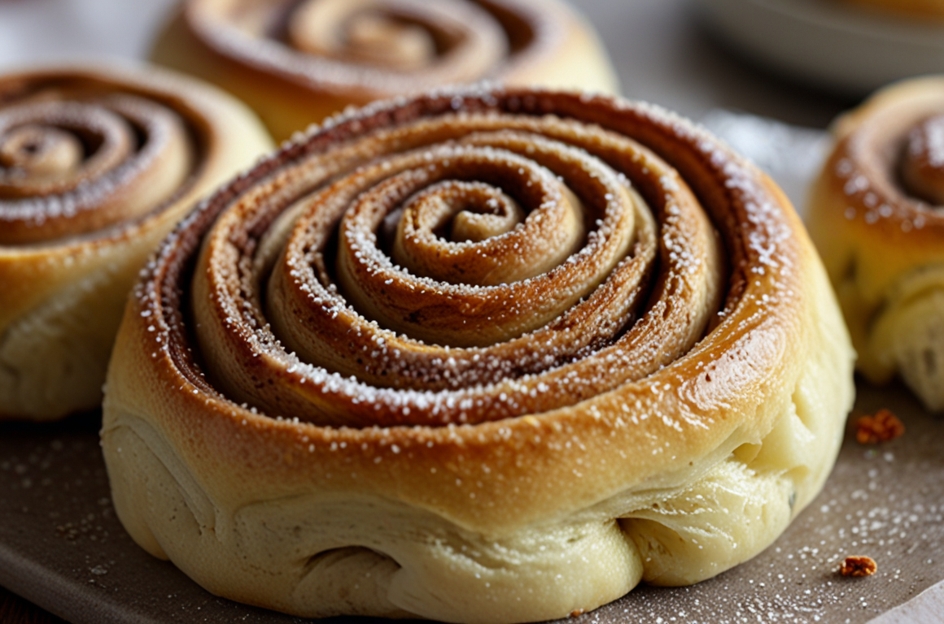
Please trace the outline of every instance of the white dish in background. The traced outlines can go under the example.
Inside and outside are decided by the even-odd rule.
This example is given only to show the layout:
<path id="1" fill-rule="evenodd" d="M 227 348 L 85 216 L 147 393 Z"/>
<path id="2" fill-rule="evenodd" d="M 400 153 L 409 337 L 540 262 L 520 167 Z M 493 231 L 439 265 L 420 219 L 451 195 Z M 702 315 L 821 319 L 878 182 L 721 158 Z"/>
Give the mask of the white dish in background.
<path id="1" fill-rule="evenodd" d="M 693 0 L 705 21 L 719 35 L 756 61 L 805 81 L 836 92 L 862 96 L 892 81 L 911 76 L 932 73 L 944 73 L 944 21 L 892 16 L 848 6 L 835 0 Z"/>

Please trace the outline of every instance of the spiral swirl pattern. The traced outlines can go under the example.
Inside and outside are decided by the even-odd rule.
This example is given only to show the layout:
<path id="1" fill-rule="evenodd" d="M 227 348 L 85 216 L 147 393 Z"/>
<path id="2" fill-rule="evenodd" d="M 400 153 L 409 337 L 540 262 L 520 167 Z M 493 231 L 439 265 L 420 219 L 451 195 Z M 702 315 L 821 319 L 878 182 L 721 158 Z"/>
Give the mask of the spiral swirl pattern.
<path id="1" fill-rule="evenodd" d="M 817 490 L 832 463 L 851 396 L 851 354 L 822 270 L 779 190 L 709 136 L 659 110 L 598 97 L 539 91 L 452 91 L 376 106 L 332 120 L 222 189 L 167 238 L 130 304 L 110 372 L 103 437 L 118 512 L 135 539 L 156 555 L 169 557 L 216 593 L 305 615 L 354 614 L 413 615 L 457 621 L 531 621 L 591 608 L 625 593 L 642 578 L 665 584 L 690 583 L 717 573 L 767 545 Z M 351 596 L 345 591 L 370 568 L 373 581 Z M 165 507 L 189 510 L 186 520 L 160 520 Z M 746 529 L 740 513 L 768 518 Z"/>
<path id="2" fill-rule="evenodd" d="M 318 0 L 266 2 L 190 0 L 182 4 L 180 14 L 159 39 L 152 54 L 157 61 L 216 82 L 252 105 L 279 140 L 352 104 L 361 105 L 377 99 L 416 92 L 446 84 L 467 83 L 487 79 L 513 84 L 534 84 L 615 92 L 614 72 L 593 32 L 566 6 L 555 1 L 515 0 L 448 0 L 434 3 L 412 0 Z"/>
<path id="3" fill-rule="evenodd" d="M 720 293 L 719 259 L 708 221 L 676 174 L 647 150 L 619 136 L 560 121 L 499 120 L 482 114 L 444 123 L 427 122 L 376 135 L 349 150 L 331 153 L 331 164 L 314 157 L 294 175 L 298 184 L 273 182 L 299 206 L 288 213 L 297 219 L 278 246 L 286 250 L 276 258 L 249 252 L 258 245 L 274 254 L 272 242 L 253 239 L 252 230 L 284 206 L 253 195 L 224 217 L 208 239 L 194 286 L 197 300 L 213 302 L 193 309 L 210 372 L 230 394 L 271 414 L 288 414 L 321 424 L 371 425 L 471 423 L 545 411 L 574 403 L 643 376 L 683 353 L 702 335 Z M 490 205 L 515 207 L 527 217 L 504 223 L 507 232 L 476 242 L 441 237 L 436 231 L 489 214 Z M 661 244 L 662 276 L 649 310 L 643 309 L 657 252 L 655 220 L 645 201 L 621 180 L 649 169 L 656 181 L 648 192 L 664 215 Z M 257 353 L 283 344 L 290 353 L 273 366 L 257 367 Z M 402 211 L 387 254 L 377 235 L 384 221 Z M 328 406 L 321 401 L 339 375 L 356 377 L 363 383 L 345 384 Z M 261 330 L 246 334 L 230 331 L 234 322 Z M 321 379 L 305 364 L 318 366 L 333 374 Z M 285 386 L 285 398 L 270 392 L 274 385 Z M 231 367 L 234 353 L 241 360 L 238 370 Z M 623 334 L 632 317 L 642 319 Z M 236 239 L 252 247 L 233 248 Z M 213 368 L 226 361 L 226 371 Z M 365 152 L 376 159 L 363 162 Z"/>
<path id="4" fill-rule="evenodd" d="M 34 243 L 96 231 L 120 221 L 138 216 L 165 200 L 181 185 L 192 170 L 193 148 L 182 117 L 173 111 L 134 95 L 111 95 L 98 100 L 76 101 L 64 96 L 46 101 L 26 101 L 0 111 L 0 162 L 3 168 L 0 180 L 0 217 L 2 224 L 0 243 L 6 245 Z"/>
<path id="5" fill-rule="evenodd" d="M 939 77 L 901 82 L 875 94 L 858 109 L 846 114 L 837 125 L 835 147 L 811 194 L 810 227 L 836 288 L 859 355 L 858 367 L 872 382 L 885 383 L 899 373 L 931 410 L 944 409 L 944 323 L 944 257 L 940 243 L 944 235 L 944 219 L 940 210 L 944 203 L 944 82 Z"/>
<path id="6" fill-rule="evenodd" d="M 234 172 L 234 163 L 261 152 L 269 143 L 246 112 L 214 93 L 207 94 L 187 79 L 176 81 L 164 73 L 142 71 L 143 78 L 121 70 L 73 68 L 3 76 L 0 81 L 0 364 L 0 415 L 44 419 L 95 407 L 100 400 L 105 366 L 127 292 L 147 253 L 208 185 Z M 221 107 L 220 125 L 236 117 L 248 130 L 248 145 L 232 154 L 220 157 L 222 127 L 208 117 Z"/>

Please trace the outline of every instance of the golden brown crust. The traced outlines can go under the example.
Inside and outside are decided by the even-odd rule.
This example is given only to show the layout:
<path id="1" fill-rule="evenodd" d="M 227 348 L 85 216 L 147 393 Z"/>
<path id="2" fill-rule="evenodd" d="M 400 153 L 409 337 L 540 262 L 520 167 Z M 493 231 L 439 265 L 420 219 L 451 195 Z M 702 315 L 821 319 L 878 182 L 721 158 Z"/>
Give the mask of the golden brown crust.
<path id="1" fill-rule="evenodd" d="M 240 97 L 256 110 L 279 141 L 351 105 L 362 105 L 378 99 L 413 93 L 442 85 L 494 80 L 513 85 L 540 85 L 616 92 L 616 77 L 591 27 L 565 5 L 555 1 L 513 0 L 453 0 L 443 3 L 427 3 L 414 0 L 322 0 L 318 2 L 280 2 L 188 0 L 157 40 L 153 53 L 155 61 L 208 79 Z"/>
<path id="2" fill-rule="evenodd" d="M 214 592 L 303 615 L 342 613 L 403 614 L 467 621 L 521 621 L 558 617 L 614 599 L 643 578 L 661 584 L 688 584 L 715 574 L 763 549 L 818 490 L 834 457 L 851 397 L 851 351 L 819 263 L 785 197 L 769 180 L 705 133 L 659 109 L 596 96 L 514 89 L 442 92 L 341 116 L 281 151 L 220 191 L 166 240 L 127 311 L 109 380 L 103 438 L 118 513 L 137 541 L 157 555 L 168 556 Z M 461 171 L 514 198 L 535 221 L 574 201 L 556 188 L 563 183 L 576 198 L 588 233 L 567 260 L 539 276 L 500 285 L 453 285 L 412 277 L 383 260 L 383 221 L 406 196 L 403 220 L 424 196 L 402 180 L 418 181 L 445 205 L 469 189 L 437 185 Z M 321 283 L 340 274 L 334 253 L 375 264 L 360 277 L 397 288 L 412 284 L 444 299 L 436 310 L 458 325 L 475 323 L 478 307 L 461 303 L 561 276 L 593 285 L 535 329 L 517 325 L 483 345 L 459 346 L 451 330 L 422 342 L 366 320 L 368 304 L 340 300 L 356 287 Z M 332 580 L 310 581 L 328 549 L 365 548 L 393 563 L 365 596 L 350 600 L 331 593 Z M 363 333 L 374 347 L 356 377 L 330 359 L 308 360 L 298 346 L 335 316 L 348 326 L 328 355 Z M 145 501 L 163 496 L 190 509 L 201 536 L 213 525 L 213 545 Z M 516 340 L 540 354 L 547 339 L 572 352 L 537 367 L 514 356 Z M 302 313 L 298 297 L 281 322 L 271 313 L 294 287 L 317 303 Z M 359 537 L 300 520 L 320 517 L 334 509 Z M 435 254 L 466 247 L 436 227 Z M 139 474 L 154 458 L 174 477 L 166 482 Z M 557 287 L 504 304 L 539 307 Z M 567 343 L 568 326 L 577 334 L 599 332 L 589 344 Z M 765 520 L 748 527 L 732 518 L 761 511 Z M 389 513 L 390 526 L 364 529 L 370 518 Z M 357 214 L 372 207 L 380 212 L 361 230 Z M 292 552 L 261 565 L 255 553 Z M 631 215 L 636 222 L 625 241 L 619 221 Z M 226 573 L 209 573 L 200 560 L 225 565 Z M 599 259 L 597 270 L 580 269 L 583 256 Z M 507 239 L 513 229 L 473 246 Z M 489 358 L 501 372 L 475 366 Z M 464 608 L 471 599 L 489 604 L 481 609 Z M 266 582 L 249 570 L 267 566 Z M 314 320 L 305 315 L 320 308 L 329 314 Z M 612 243 L 620 260 L 605 259 Z M 565 317 L 574 323 L 548 332 Z"/>
<path id="3" fill-rule="evenodd" d="M 149 252 L 200 196 L 270 145 L 262 129 L 245 108 L 217 91 L 165 71 L 139 67 L 64 67 L 14 73 L 0 77 L 0 363 L 0 417 L 47 419 L 94 407 L 99 403 L 107 360 L 130 285 Z"/>
<path id="4" fill-rule="evenodd" d="M 937 293 L 944 284 L 939 271 L 944 264 L 944 214 L 937 203 L 939 179 L 944 168 L 942 118 L 944 114 L 944 78 L 930 77 L 905 81 L 882 90 L 857 109 L 843 116 L 835 125 L 836 144 L 810 194 L 809 228 L 837 291 L 859 358 L 858 367 L 871 381 L 883 383 L 899 372 L 933 410 L 944 407 L 944 397 L 937 388 L 944 368 L 936 363 L 940 341 L 934 319 L 940 315 Z"/>

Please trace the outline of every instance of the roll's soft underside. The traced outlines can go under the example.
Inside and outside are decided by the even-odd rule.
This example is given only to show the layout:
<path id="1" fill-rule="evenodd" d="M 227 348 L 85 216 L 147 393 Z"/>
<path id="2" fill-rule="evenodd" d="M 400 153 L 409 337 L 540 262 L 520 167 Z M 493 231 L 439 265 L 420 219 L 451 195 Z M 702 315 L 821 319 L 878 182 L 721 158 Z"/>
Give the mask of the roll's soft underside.
<path id="1" fill-rule="evenodd" d="M 271 146 L 269 138 L 247 108 L 217 90 L 166 71 L 137 66 L 103 67 L 73 66 L 0 75 L 0 418 L 48 420 L 99 406 L 107 362 L 131 285 L 148 256 L 196 200 Z"/>
<path id="2" fill-rule="evenodd" d="M 672 585 L 697 583 L 766 548 L 819 490 L 834 460 L 853 393 L 851 348 L 824 272 L 787 200 L 769 180 L 706 133 L 659 109 L 602 97 L 528 90 L 446 91 L 372 107 L 331 120 L 223 188 L 166 239 L 128 307 L 110 371 L 104 412 L 103 445 L 119 517 L 137 542 L 219 595 L 304 616 L 359 614 L 421 617 L 461 622 L 525 622 L 559 617 L 612 601 L 641 581 Z"/>
<path id="3" fill-rule="evenodd" d="M 809 204 L 809 228 L 835 288 L 859 358 L 856 366 L 872 382 L 884 384 L 899 374 L 930 410 L 944 410 L 944 218 L 940 212 L 944 202 L 944 77 L 930 77 L 900 82 L 877 93 L 859 108 L 843 116 L 835 125 L 836 145 L 812 189 Z"/>

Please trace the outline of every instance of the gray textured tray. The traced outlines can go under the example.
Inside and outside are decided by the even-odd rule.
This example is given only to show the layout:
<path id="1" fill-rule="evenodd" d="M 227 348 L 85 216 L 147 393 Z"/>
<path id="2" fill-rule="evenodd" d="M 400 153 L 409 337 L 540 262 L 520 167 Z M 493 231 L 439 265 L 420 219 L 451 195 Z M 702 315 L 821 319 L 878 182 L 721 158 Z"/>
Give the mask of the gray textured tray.
<path id="1" fill-rule="evenodd" d="M 856 410 L 864 412 L 891 406 L 907 424 L 906 436 L 881 447 L 863 447 L 847 436 L 836 468 L 823 492 L 800 516 L 778 542 L 755 559 L 716 578 L 690 588 L 664 589 L 642 587 L 616 602 L 569 621 L 607 623 L 634 621 L 662 622 L 863 622 L 899 606 L 944 578 L 944 421 L 927 416 L 904 391 L 861 388 Z M 0 583 L 52 612 L 78 624 L 172 622 L 244 622 L 283 623 L 303 621 L 217 598 L 198 587 L 169 563 L 155 560 L 137 547 L 124 532 L 113 511 L 97 438 L 98 416 L 94 414 L 55 425 L 0 424 Z M 910 606 L 884 616 L 884 623 L 912 621 L 915 613 L 929 622 L 944 610 L 944 593 L 939 586 Z M 848 554 L 866 554 L 878 561 L 879 571 L 872 577 L 851 580 L 836 575 L 837 563 Z"/>

